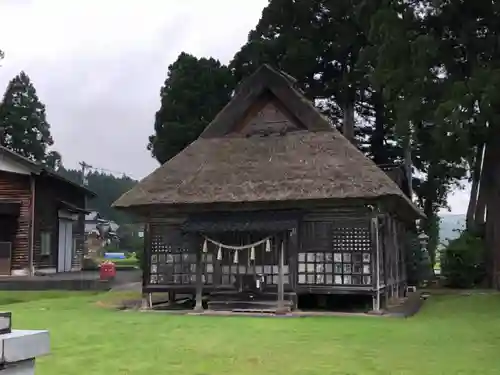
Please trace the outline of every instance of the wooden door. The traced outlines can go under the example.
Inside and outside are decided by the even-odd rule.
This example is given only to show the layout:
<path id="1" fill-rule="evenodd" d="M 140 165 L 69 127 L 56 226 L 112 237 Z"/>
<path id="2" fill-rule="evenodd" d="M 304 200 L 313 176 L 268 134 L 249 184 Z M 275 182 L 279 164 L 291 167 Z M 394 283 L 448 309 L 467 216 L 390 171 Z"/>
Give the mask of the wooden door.
<path id="1" fill-rule="evenodd" d="M 72 260 L 73 256 L 73 244 L 72 221 L 66 220 L 59 220 L 59 231 L 58 254 L 58 263 L 57 272 L 67 272 L 71 271 Z"/>

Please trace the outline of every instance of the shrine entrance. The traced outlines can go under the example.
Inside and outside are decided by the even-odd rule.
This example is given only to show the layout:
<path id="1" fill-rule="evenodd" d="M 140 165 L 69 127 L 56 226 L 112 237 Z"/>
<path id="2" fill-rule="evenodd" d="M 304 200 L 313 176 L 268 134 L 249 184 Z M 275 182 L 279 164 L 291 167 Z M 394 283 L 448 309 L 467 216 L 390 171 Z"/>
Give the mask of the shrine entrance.
<path id="1" fill-rule="evenodd" d="M 298 218 L 290 216 L 290 212 L 272 213 L 253 213 L 221 214 L 201 217 L 197 215 L 190 218 L 183 228 L 185 232 L 191 233 L 200 239 L 200 253 L 201 269 L 210 273 L 211 280 L 206 279 L 207 275 L 200 278 L 201 287 L 208 282 L 213 286 L 208 298 L 208 309 L 213 310 L 246 311 L 290 311 L 295 300 L 293 271 L 291 266 L 293 255 L 290 246 L 290 234 L 297 228 Z"/>
<path id="2" fill-rule="evenodd" d="M 286 244 L 286 232 L 274 234 L 263 232 L 225 232 L 208 235 L 201 234 L 203 240 L 202 251 L 202 259 L 208 261 L 213 260 L 213 277 L 214 289 L 210 294 L 207 307 L 211 310 L 245 311 L 290 310 L 290 304 L 289 295 L 285 295 L 285 291 L 290 292 L 290 277 L 289 256 Z"/>

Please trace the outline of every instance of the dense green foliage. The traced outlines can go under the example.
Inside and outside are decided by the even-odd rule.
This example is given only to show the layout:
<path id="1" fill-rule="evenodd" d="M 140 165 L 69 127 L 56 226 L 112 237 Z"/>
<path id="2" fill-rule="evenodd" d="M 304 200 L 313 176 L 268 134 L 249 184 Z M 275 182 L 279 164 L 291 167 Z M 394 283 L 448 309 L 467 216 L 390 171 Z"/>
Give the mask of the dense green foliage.
<path id="1" fill-rule="evenodd" d="M 28 76 L 25 72 L 22 72 L 11 80 L 4 95 L 2 103 L 0 103 L 0 145 L 7 147 L 31 160 L 44 163 L 53 168 L 59 167 L 61 156 L 56 152 L 48 150 L 55 143 L 50 133 L 50 124 L 47 122 L 45 108 L 44 104 L 38 98 L 35 87 Z"/>
<path id="2" fill-rule="evenodd" d="M 208 124 L 229 100 L 233 89 L 233 79 L 229 69 L 216 60 L 203 58 L 199 59 L 186 53 L 181 53 L 177 60 L 169 67 L 168 76 L 161 90 L 161 107 L 156 114 L 154 128 L 155 132 L 149 139 L 148 149 L 151 150 L 153 156 L 162 164 L 174 156 L 197 138 Z"/>
<path id="3" fill-rule="evenodd" d="M 116 177 L 111 174 L 107 174 L 98 172 L 90 172 L 87 176 L 88 188 L 97 194 L 96 199 L 90 199 L 87 203 L 88 208 L 92 210 L 96 210 L 100 213 L 102 217 L 108 220 L 112 220 L 119 224 L 123 224 L 133 222 L 134 218 L 121 211 L 115 209 L 111 207 L 112 203 L 124 193 L 133 187 L 138 182 L 126 176 Z M 65 177 L 80 184 L 82 178 L 81 171 L 61 168 L 57 171 Z"/>
<path id="4" fill-rule="evenodd" d="M 467 231 L 463 231 L 458 238 L 451 241 L 441 253 L 441 263 L 442 275 L 444 276 L 448 286 L 456 288 L 470 288 L 478 286 L 484 283 L 486 277 L 485 256 L 484 246 L 481 238 Z"/>

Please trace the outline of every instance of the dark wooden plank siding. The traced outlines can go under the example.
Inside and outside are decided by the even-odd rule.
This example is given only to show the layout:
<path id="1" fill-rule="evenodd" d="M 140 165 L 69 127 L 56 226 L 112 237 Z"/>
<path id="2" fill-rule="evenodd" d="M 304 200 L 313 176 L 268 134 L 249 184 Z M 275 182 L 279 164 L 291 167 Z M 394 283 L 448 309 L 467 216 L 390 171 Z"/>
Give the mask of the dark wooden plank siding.
<path id="1" fill-rule="evenodd" d="M 60 201 L 64 201 L 81 208 L 85 207 L 85 197 L 77 188 L 58 180 L 45 176 L 41 176 L 37 178 L 36 187 L 35 224 L 34 257 L 35 267 L 57 267 L 58 239 L 59 227 L 58 210 L 61 208 Z M 84 250 L 84 215 L 82 212 L 73 226 L 73 237 L 76 241 L 76 249 L 72 263 L 72 267 L 81 267 Z M 41 251 L 41 232 L 47 231 L 51 233 L 51 256 L 42 256 Z"/>
<path id="2" fill-rule="evenodd" d="M 31 203 L 30 176 L 5 172 L 0 172 L 0 199 L 14 201 L 21 203 L 20 213 L 17 219 L 17 229 L 15 238 L 12 249 L 12 269 L 23 269 L 29 266 L 30 219 L 31 215 L 30 209 Z"/>
<path id="3" fill-rule="evenodd" d="M 57 260 L 57 245 L 58 241 L 57 236 L 58 232 L 57 221 L 57 207 L 54 206 L 47 184 L 38 179 L 37 178 L 35 188 L 35 220 L 34 225 L 35 229 L 34 234 L 34 264 L 36 268 L 49 267 L 55 267 Z M 41 253 L 41 232 L 51 232 L 51 254 L 42 256 Z"/>

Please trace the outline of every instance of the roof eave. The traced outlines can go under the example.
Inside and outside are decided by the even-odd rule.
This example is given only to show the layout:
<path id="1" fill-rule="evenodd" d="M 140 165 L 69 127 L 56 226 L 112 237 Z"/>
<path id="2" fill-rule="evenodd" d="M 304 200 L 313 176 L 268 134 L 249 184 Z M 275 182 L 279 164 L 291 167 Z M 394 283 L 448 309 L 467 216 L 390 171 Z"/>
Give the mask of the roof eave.
<path id="1" fill-rule="evenodd" d="M 337 206 L 345 204 L 346 206 L 363 205 L 372 205 L 384 198 L 384 196 L 374 196 L 370 197 L 349 197 L 327 198 L 276 200 L 240 201 L 195 202 L 189 203 L 185 202 L 151 203 L 141 203 L 135 204 L 115 202 L 112 207 L 119 210 L 132 213 L 141 213 L 141 215 L 148 215 L 155 211 L 182 212 L 186 213 L 202 211 L 210 211 L 216 209 L 221 206 L 223 206 L 231 210 L 249 210 L 247 211 L 266 209 L 288 209 L 292 208 L 301 209 L 308 208 L 306 209 L 323 208 L 333 206 Z"/>
<path id="2" fill-rule="evenodd" d="M 91 198 L 93 198 L 97 197 L 97 194 L 91 190 L 82 185 L 76 183 L 46 168 L 42 168 L 42 172 L 46 174 L 50 177 L 58 180 L 68 184 L 76 188 L 86 195 L 87 196 Z"/>

